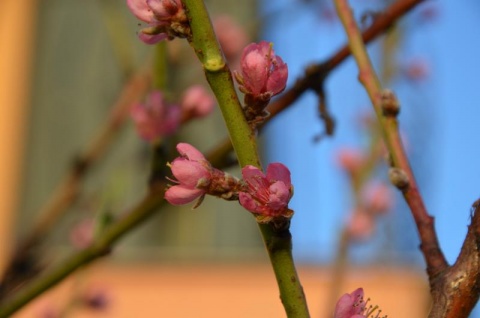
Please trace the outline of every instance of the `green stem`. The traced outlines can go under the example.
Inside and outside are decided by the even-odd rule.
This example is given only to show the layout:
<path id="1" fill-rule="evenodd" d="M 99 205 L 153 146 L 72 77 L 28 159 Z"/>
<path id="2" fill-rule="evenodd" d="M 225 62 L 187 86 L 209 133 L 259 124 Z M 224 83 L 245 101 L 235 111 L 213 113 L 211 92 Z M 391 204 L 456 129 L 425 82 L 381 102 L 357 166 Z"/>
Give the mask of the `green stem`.
<path id="1" fill-rule="evenodd" d="M 203 1 L 193 0 L 183 0 L 186 9 L 192 33 L 189 41 L 204 68 L 206 77 L 216 97 L 224 118 L 235 151 L 241 166 L 250 165 L 260 167 L 260 162 L 257 150 L 256 139 L 254 133 L 246 121 L 240 102 L 236 93 L 231 73 L 219 46 Z M 292 255 L 292 242 L 289 230 L 277 231 L 269 224 L 260 224 L 259 227 L 263 237 L 278 284 L 281 299 L 288 317 L 303 318 L 310 317 L 304 293 L 297 274 Z"/>
<path id="2" fill-rule="evenodd" d="M 165 41 L 163 41 L 155 45 L 154 51 L 153 68 L 153 87 L 162 91 L 168 90 L 168 80 L 167 49 L 167 45 Z"/>
<path id="3" fill-rule="evenodd" d="M 245 119 L 241 105 L 236 92 L 231 74 L 222 52 L 219 46 L 206 10 L 203 1 L 193 0 L 188 0 L 183 2 L 187 9 L 187 13 L 192 31 L 192 36 L 190 43 L 203 66 L 206 77 L 216 97 L 229 132 L 233 147 L 237 155 L 241 166 L 249 165 L 260 166 L 257 149 L 256 140 L 253 132 Z"/>

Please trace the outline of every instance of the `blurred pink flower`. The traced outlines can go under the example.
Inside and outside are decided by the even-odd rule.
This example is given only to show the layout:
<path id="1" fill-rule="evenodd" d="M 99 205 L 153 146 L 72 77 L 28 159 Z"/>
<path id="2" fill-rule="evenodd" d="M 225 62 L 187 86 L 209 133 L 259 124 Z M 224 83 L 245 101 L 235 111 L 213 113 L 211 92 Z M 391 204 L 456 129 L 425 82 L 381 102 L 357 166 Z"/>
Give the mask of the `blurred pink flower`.
<path id="1" fill-rule="evenodd" d="M 145 28 L 140 31 L 139 38 L 144 42 L 148 44 L 154 44 L 160 41 L 168 38 L 172 38 L 176 36 L 185 37 L 189 31 L 187 18 L 181 0 L 127 0 L 127 5 L 132 13 L 140 20 L 147 23 L 149 27 Z"/>
<path id="2" fill-rule="evenodd" d="M 365 211 L 359 209 L 355 209 L 351 214 L 348 220 L 346 228 L 347 231 L 352 238 L 356 240 L 365 240 L 371 237 L 375 229 L 375 223 L 372 215 L 371 215 Z"/>
<path id="3" fill-rule="evenodd" d="M 241 51 L 248 43 L 248 36 L 244 29 L 238 24 L 228 15 L 223 15 L 214 19 L 213 24 L 218 40 L 227 59 L 231 59 L 238 55 Z"/>
<path id="4" fill-rule="evenodd" d="M 181 156 L 177 158 L 169 165 L 176 180 L 171 180 L 179 184 L 170 187 L 165 193 L 165 199 L 170 203 L 174 205 L 181 205 L 189 203 L 198 198 L 202 199 L 207 192 L 207 189 L 211 182 L 213 169 L 210 164 L 203 155 L 195 148 L 189 144 L 185 143 L 178 143 L 177 149 Z"/>
<path id="5" fill-rule="evenodd" d="M 338 151 L 337 156 L 337 162 L 339 166 L 345 170 L 350 173 L 355 173 L 361 169 L 364 163 L 365 158 L 363 154 L 359 150 L 352 148 L 343 148 Z"/>
<path id="6" fill-rule="evenodd" d="M 247 187 L 239 192 L 239 200 L 241 205 L 246 209 L 255 214 L 265 217 L 264 221 L 268 222 L 274 217 L 281 217 L 290 218 L 293 212 L 288 209 L 288 204 L 293 194 L 293 187 L 291 183 L 290 172 L 287 167 L 280 163 L 273 163 L 268 166 L 266 176 L 261 170 L 256 167 L 248 165 L 242 169 L 242 175 Z"/>
<path id="7" fill-rule="evenodd" d="M 362 288 L 359 288 L 349 294 L 349 293 L 344 294 L 338 301 L 336 305 L 334 314 L 334 318 L 364 318 L 368 317 L 364 314 L 365 308 L 365 303 L 363 299 L 364 293 Z"/>
<path id="8" fill-rule="evenodd" d="M 89 218 L 90 219 L 86 219 L 75 225 L 71 231 L 69 236 L 71 244 L 77 249 L 81 250 L 87 248 L 93 242 L 94 238 L 94 231 L 95 225 L 94 220 Z"/>
<path id="9" fill-rule="evenodd" d="M 193 85 L 184 92 L 181 103 L 180 103 L 182 111 L 189 117 L 201 117 L 205 116 L 209 114 L 213 111 L 215 104 L 215 100 L 213 96 L 201 85 Z"/>
<path id="10" fill-rule="evenodd" d="M 164 136 L 173 134 L 178 128 L 181 118 L 181 109 L 176 105 L 167 104 L 161 92 L 157 90 L 154 90 L 148 95 L 144 104 L 138 103 L 133 105 L 131 109 L 131 116 L 135 124 L 137 132 L 144 140 L 152 142 L 161 137 Z"/>
<path id="11" fill-rule="evenodd" d="M 429 65 L 427 61 L 424 59 L 420 58 L 416 58 L 407 63 L 407 64 L 404 68 L 404 73 L 407 78 L 413 81 L 419 81 L 427 79 L 430 73 Z"/>
<path id="12" fill-rule="evenodd" d="M 288 70 L 287 66 L 279 56 L 275 55 L 272 44 L 262 40 L 260 43 L 250 43 L 243 51 L 241 59 L 241 74 L 235 71 L 235 77 L 239 85 L 239 89 L 244 93 L 251 96 L 254 100 L 269 101 L 271 97 L 278 94 L 284 90 L 286 85 L 288 74 Z"/>
<path id="13" fill-rule="evenodd" d="M 381 182 L 375 182 L 367 185 L 363 194 L 363 199 L 365 203 L 365 207 L 370 211 L 376 213 L 384 213 L 391 209 L 393 205 L 393 194 L 390 187 L 386 184 Z"/>

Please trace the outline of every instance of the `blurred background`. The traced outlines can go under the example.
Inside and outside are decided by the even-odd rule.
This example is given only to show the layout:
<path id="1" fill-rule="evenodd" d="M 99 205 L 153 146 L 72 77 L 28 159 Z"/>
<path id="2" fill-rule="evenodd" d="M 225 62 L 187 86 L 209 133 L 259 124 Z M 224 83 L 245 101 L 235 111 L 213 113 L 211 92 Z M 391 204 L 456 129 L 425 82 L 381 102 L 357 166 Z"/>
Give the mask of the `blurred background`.
<path id="1" fill-rule="evenodd" d="M 376 305 L 391 317 L 424 317 L 428 309 L 428 288 L 416 230 L 402 198 L 389 188 L 383 150 L 367 96 L 357 80 L 356 66 L 350 58 L 332 72 L 323 85 L 329 114 L 335 119 L 334 136 L 326 136 L 324 122 L 320 119 L 318 97 L 311 91 L 269 123 L 260 136 L 264 163 L 281 162 L 290 167 L 295 191 L 290 207 L 295 210 L 292 226 L 294 253 L 313 317 L 328 317 L 338 296 L 361 286 Z M 17 243 L 29 233 L 55 189 L 105 122 L 123 87 L 134 75 L 149 67 L 156 48 L 138 41 L 139 22 L 129 13 L 123 0 L 62 0 L 0 1 L 0 105 L 2 109 L 0 143 L 0 217 L 0 265 L 4 268 Z M 270 317 L 284 317 L 275 281 L 254 219 L 236 204 L 208 197 L 197 210 L 166 206 L 117 245 L 111 256 L 85 268 L 22 310 L 16 317 Z M 473 0 L 456 1 L 425 1 L 368 47 L 384 85 L 395 91 L 402 105 L 400 118 L 402 134 L 429 211 L 435 216 L 441 245 L 450 262 L 454 262 L 464 238 L 472 204 L 478 197 L 476 182 L 480 174 L 475 158 L 479 150 L 476 130 L 480 96 L 478 79 L 480 43 L 469 34 L 478 27 L 479 4 Z M 232 1 L 206 0 L 213 22 L 227 19 L 243 33 L 234 33 L 239 45 L 262 39 L 273 42 L 275 50 L 289 65 L 289 88 L 311 63 L 323 62 L 345 43 L 345 36 L 330 0 Z M 99 214 L 122 215 L 146 193 L 150 155 L 148 145 L 139 139 L 131 122 L 127 120 L 83 183 L 78 196 L 45 239 L 41 250 L 36 256 L 44 267 L 60 261 L 74 249 Z M 203 80 L 202 70 L 186 41 L 176 40 L 166 43 L 169 60 L 169 98 L 178 99 L 185 87 Z M 216 111 L 211 116 L 187 124 L 165 144 L 170 148 L 179 141 L 189 142 L 206 152 L 227 136 L 220 114 Z M 391 3 L 384 0 L 352 1 L 357 19 L 367 28 L 376 14 Z M 238 65 L 239 51 L 228 56 L 232 68 Z M 241 171 L 231 167 L 229 173 L 239 176 Z"/>

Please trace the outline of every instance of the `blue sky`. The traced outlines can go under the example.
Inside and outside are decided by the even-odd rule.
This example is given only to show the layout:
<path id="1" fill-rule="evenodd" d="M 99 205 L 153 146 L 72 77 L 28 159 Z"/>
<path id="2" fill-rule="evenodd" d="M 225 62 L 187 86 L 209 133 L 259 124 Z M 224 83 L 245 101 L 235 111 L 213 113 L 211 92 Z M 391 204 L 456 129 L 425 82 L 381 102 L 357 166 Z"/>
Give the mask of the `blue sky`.
<path id="1" fill-rule="evenodd" d="M 401 24 L 406 31 L 399 54 L 399 60 L 404 61 L 420 57 L 428 60 L 430 73 L 428 79 L 422 82 L 395 81 L 392 86 L 403 105 L 400 119 L 403 133 L 407 136 L 415 170 L 430 213 L 435 216 L 441 245 L 451 263 L 455 260 L 465 235 L 469 219 L 470 206 L 480 195 L 480 167 L 477 163 L 480 150 L 478 123 L 480 112 L 480 82 L 477 77 L 480 70 L 480 41 L 475 34 L 479 26 L 480 2 L 467 1 L 437 1 L 438 16 L 429 22 L 420 22 L 419 8 L 407 16 Z M 335 137 L 316 143 L 312 141 L 314 136 L 323 130 L 318 118 L 315 97 L 307 93 L 299 103 L 280 116 L 267 128 L 264 145 L 267 162 L 281 161 L 291 167 L 295 191 L 292 206 L 296 212 L 292 227 L 297 258 L 309 261 L 323 261 L 331 258 L 338 231 L 349 208 L 349 197 L 345 196 L 347 185 L 344 175 L 334 163 L 334 156 L 339 147 L 360 145 L 362 141 L 357 129 L 358 115 L 371 109 L 367 97 L 356 78 L 357 70 L 351 58 L 330 75 L 327 84 L 330 108 L 338 123 Z M 288 63 L 290 84 L 311 61 L 321 61 L 346 41 L 340 23 L 321 22 L 319 12 L 292 0 L 275 1 L 275 9 L 269 1 L 267 12 L 274 17 L 267 25 L 264 38 L 273 42 L 275 50 Z M 411 241 L 412 253 L 420 256 L 416 249 L 416 234 L 411 225 L 411 218 L 401 204 L 396 217 L 404 221 L 405 238 Z M 369 47 L 374 57 L 378 47 L 374 44 Z M 364 1 L 361 5 L 367 7 L 375 1 Z"/>

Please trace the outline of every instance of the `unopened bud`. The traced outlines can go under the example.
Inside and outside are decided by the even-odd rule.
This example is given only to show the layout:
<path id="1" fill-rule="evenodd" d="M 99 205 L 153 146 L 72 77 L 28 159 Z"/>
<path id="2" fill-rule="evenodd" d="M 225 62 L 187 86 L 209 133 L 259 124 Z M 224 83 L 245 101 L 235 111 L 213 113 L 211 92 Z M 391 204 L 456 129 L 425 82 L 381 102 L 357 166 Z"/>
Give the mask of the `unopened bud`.
<path id="1" fill-rule="evenodd" d="M 409 187 L 409 180 L 408 176 L 402 169 L 396 168 L 390 168 L 389 171 L 389 178 L 392 184 L 398 188 L 398 189 L 403 191 L 404 190 Z"/>
<path id="2" fill-rule="evenodd" d="M 397 99 L 395 95 L 391 90 L 386 89 L 382 91 L 381 97 L 381 101 L 382 111 L 384 116 L 389 116 L 396 117 L 398 114 L 400 110 L 400 106 Z"/>

